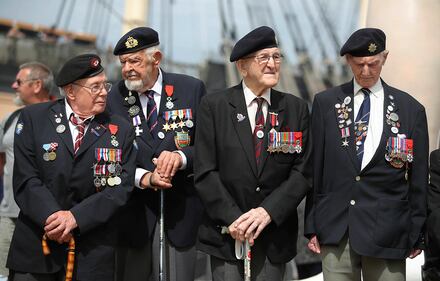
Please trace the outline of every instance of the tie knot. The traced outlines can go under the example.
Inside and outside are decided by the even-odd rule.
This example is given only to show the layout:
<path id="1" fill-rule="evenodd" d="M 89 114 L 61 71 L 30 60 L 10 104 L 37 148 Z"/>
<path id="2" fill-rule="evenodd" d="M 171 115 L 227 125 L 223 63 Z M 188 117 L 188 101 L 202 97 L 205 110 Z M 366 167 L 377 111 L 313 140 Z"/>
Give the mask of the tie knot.
<path id="1" fill-rule="evenodd" d="M 367 88 L 362 88 L 361 90 L 365 96 L 370 96 L 368 95 L 372 92 Z"/>
<path id="2" fill-rule="evenodd" d="M 150 98 L 150 100 L 154 99 L 154 93 L 156 93 L 152 90 L 150 90 L 146 92 L 146 94 L 149 100 Z"/>
<path id="3" fill-rule="evenodd" d="M 264 101 L 264 98 L 258 97 L 256 98 L 255 99 L 257 103 L 258 107 L 261 107 Z"/>
<path id="4" fill-rule="evenodd" d="M 86 125 L 88 123 L 89 119 L 85 119 L 80 117 L 75 116 L 74 113 L 72 113 L 69 118 L 70 122 L 76 126 L 82 125 Z"/>

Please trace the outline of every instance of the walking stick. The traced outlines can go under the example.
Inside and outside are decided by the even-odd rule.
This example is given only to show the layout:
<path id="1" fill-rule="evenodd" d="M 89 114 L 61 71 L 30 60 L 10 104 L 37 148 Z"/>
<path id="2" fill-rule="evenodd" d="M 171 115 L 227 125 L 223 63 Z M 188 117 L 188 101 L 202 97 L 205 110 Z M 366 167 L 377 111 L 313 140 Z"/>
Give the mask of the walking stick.
<path id="1" fill-rule="evenodd" d="M 165 243 L 164 222 L 164 199 L 165 193 L 164 195 L 164 190 L 160 190 L 160 216 L 159 223 L 160 231 L 159 244 L 160 248 L 159 255 L 160 260 L 159 261 L 159 279 L 160 281 L 164 281 L 165 280 L 164 276 L 165 256 Z"/>
<path id="2" fill-rule="evenodd" d="M 235 254 L 237 259 L 242 260 L 243 260 L 244 264 L 244 281 L 251 281 L 251 247 L 247 238 L 244 243 L 238 240 L 235 240 Z M 229 234 L 229 230 L 227 226 L 223 226 L 221 229 L 221 234 Z"/>
<path id="3" fill-rule="evenodd" d="M 73 275 L 74 266 L 75 254 L 75 240 L 73 236 L 69 240 L 67 257 L 66 272 L 65 281 L 72 281 Z M 47 243 L 47 238 L 46 234 L 44 234 L 42 240 L 42 246 L 43 254 L 46 256 L 50 254 L 50 249 Z"/>

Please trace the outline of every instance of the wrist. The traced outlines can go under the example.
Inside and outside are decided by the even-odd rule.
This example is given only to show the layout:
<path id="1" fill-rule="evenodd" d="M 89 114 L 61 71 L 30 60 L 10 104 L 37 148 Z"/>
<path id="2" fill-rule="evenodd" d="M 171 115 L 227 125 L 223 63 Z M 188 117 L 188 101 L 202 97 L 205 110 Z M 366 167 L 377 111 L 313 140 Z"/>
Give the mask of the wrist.
<path id="1" fill-rule="evenodd" d="M 152 181 L 153 174 L 152 172 L 148 173 L 151 175 L 149 175 L 148 186 L 150 188 L 154 188 L 157 186 L 155 185 L 154 185 Z"/>

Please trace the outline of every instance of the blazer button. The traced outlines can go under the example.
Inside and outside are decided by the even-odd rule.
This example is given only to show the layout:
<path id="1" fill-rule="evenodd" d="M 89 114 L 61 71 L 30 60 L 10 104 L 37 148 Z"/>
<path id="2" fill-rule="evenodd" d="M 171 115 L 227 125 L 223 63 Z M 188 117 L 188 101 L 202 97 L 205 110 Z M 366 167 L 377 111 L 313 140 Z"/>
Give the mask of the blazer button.
<path id="1" fill-rule="evenodd" d="M 260 192 L 260 187 L 257 187 L 255 191 L 258 192 Z"/>
<path id="2" fill-rule="evenodd" d="M 356 181 L 360 181 L 361 177 L 360 176 L 356 176 L 355 179 Z"/>
<path id="3" fill-rule="evenodd" d="M 351 205 L 355 205 L 356 204 L 355 200 L 351 200 L 350 203 Z"/>

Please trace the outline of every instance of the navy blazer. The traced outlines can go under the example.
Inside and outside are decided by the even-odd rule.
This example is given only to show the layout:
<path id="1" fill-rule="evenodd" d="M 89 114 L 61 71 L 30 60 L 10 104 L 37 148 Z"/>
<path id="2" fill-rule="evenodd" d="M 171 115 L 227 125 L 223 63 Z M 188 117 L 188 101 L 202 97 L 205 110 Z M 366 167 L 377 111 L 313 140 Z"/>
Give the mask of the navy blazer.
<path id="1" fill-rule="evenodd" d="M 353 81 L 317 94 L 314 100 L 312 111 L 314 194 L 308 198 L 305 234 L 309 237 L 313 234 L 317 234 L 319 242 L 324 245 L 337 245 L 348 230 L 351 247 L 359 254 L 379 258 L 404 259 L 412 248 L 417 247 L 426 217 L 426 196 L 428 180 L 428 136 L 426 115 L 424 107 L 408 94 L 389 86 L 383 81 L 384 98 L 383 131 L 379 145 L 373 157 L 364 169 L 360 170 L 355 150 L 354 131 L 354 121 L 349 127 L 350 135 L 347 146 L 341 146 L 342 142 L 337 110 L 335 104 L 343 102 L 346 97 L 352 97 L 348 107 L 353 108 Z M 408 180 L 405 179 L 406 168 L 395 168 L 385 159 L 386 147 L 389 137 L 396 137 L 385 117 L 387 108 L 392 101 L 393 111 L 398 114 L 400 123 L 399 134 L 403 134 L 414 142 L 414 161 L 409 164 Z M 349 119 L 354 120 L 354 110 L 351 110 Z"/>
<path id="2" fill-rule="evenodd" d="M 174 106 L 171 110 L 186 109 L 192 109 L 194 127 L 184 129 L 189 132 L 190 145 L 181 149 L 187 160 L 187 166 L 185 170 L 178 170 L 172 181 L 173 187 L 165 191 L 165 231 L 170 242 L 177 247 L 184 247 L 193 246 L 196 241 L 197 232 L 203 212 L 203 207 L 194 189 L 193 176 L 193 154 L 195 130 L 197 126 L 197 109 L 201 99 L 206 93 L 205 87 L 202 81 L 192 77 L 179 74 L 169 73 L 162 71 L 163 79 L 163 86 L 159 108 L 157 129 L 166 135 L 162 140 L 157 135 L 153 136 L 149 131 L 145 116 L 141 110 L 139 114 L 142 132 L 136 137 L 137 149 L 137 167 L 153 171 L 154 167 L 152 159 L 159 156 L 162 151 L 178 151 L 175 141 L 176 133 L 172 130 L 166 131 L 161 129 L 165 123 L 164 112 L 171 111 L 166 107 L 167 95 L 165 91 L 166 85 L 172 85 L 174 90 L 171 98 Z M 135 191 L 126 210 L 125 223 L 121 230 L 125 233 L 121 235 L 126 243 L 131 246 L 138 246 L 146 243 L 153 233 L 154 228 L 159 217 L 159 192 L 150 189 L 142 190 L 135 187 Z M 122 79 L 109 94 L 108 108 L 112 112 L 132 122 L 132 116 L 127 112 L 132 106 L 124 99 L 130 95 Z M 136 99 L 135 105 L 142 108 L 137 91 L 130 92 Z M 144 207 L 147 206 L 146 219 Z"/>
<path id="3" fill-rule="evenodd" d="M 50 273 L 59 271 L 65 266 L 67 257 L 66 244 L 61 245 L 49 240 L 50 255 L 44 257 L 41 244 L 46 220 L 52 213 L 61 210 L 71 210 L 79 227 L 74 232 L 76 242 L 75 275 L 79 280 L 108 280 L 113 277 L 115 236 L 116 230 L 115 215 L 121 206 L 126 203 L 133 188 L 132 184 L 134 175 L 135 155 L 133 148 L 134 132 L 121 117 L 110 115 L 106 112 L 96 115 L 91 122 L 78 152 L 74 156 L 73 149 L 73 142 L 65 112 L 65 99 L 33 105 L 23 109 L 17 125 L 14 144 L 15 157 L 13 183 L 15 200 L 20 208 L 20 212 L 11 244 L 7 263 L 7 267 L 15 271 L 35 273 Z M 93 167 L 96 163 L 95 148 L 121 148 L 121 184 L 113 187 L 107 187 L 98 193 L 94 182 Z M 57 144 L 55 161 L 45 161 L 42 156 L 46 152 L 42 145 L 52 143 Z M 115 135 L 119 147 L 112 145 L 109 124 L 116 125 L 118 129 Z M 59 130 L 63 125 L 66 130 Z"/>
<path id="4" fill-rule="evenodd" d="M 297 207 L 310 188 L 311 181 L 309 123 L 309 112 L 306 102 L 292 95 L 271 90 L 271 103 L 267 111 L 278 114 L 278 125 L 274 126 L 277 131 L 289 131 L 302 132 L 302 152 L 293 154 L 278 152 L 268 153 L 268 134 L 271 129 L 269 113 L 266 120 L 261 163 L 257 166 L 254 150 L 253 137 L 243 91 L 241 84 L 221 92 L 207 95 L 202 101 L 199 112 L 198 128 L 196 135 L 195 181 L 197 190 L 205 206 L 207 215 L 199 231 L 199 249 L 210 254 L 226 260 L 235 260 L 234 241 L 230 235 L 221 234 L 221 226 L 228 226 L 244 213 L 253 208 L 262 207 L 270 214 L 272 221 L 263 231 L 255 243 L 262 245 L 267 257 L 274 263 L 289 262 L 296 254 L 296 242 L 298 226 Z"/>

